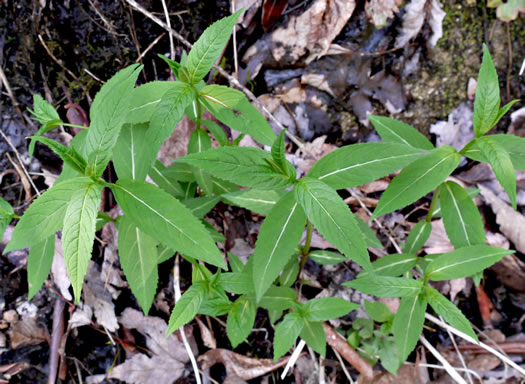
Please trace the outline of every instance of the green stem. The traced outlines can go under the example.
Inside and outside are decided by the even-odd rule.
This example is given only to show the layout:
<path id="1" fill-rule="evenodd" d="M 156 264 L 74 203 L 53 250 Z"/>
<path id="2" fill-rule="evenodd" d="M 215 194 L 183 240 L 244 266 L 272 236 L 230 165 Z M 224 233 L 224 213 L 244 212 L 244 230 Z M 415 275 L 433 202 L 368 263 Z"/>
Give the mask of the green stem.
<path id="1" fill-rule="evenodd" d="M 196 120 L 196 129 L 200 129 L 201 125 L 202 112 L 202 108 L 199 99 L 199 94 L 197 90 L 195 88 L 195 98 L 194 102 L 196 103 L 196 109 L 197 113 Z"/>
<path id="2" fill-rule="evenodd" d="M 439 186 L 435 191 L 430 205 L 426 220 L 427 223 L 430 223 L 432 219 L 432 215 L 438 200 L 440 191 L 440 190 Z"/>
<path id="3" fill-rule="evenodd" d="M 307 220 L 307 232 L 305 241 L 305 245 L 302 249 L 302 252 L 301 252 L 303 256 L 307 256 L 309 254 L 310 250 L 311 243 L 313 231 L 313 226 L 309 220 Z"/>
<path id="4" fill-rule="evenodd" d="M 66 123 L 62 122 L 63 127 L 64 126 L 77 128 L 82 129 L 89 129 L 89 127 L 85 126 L 78 125 L 74 124 Z"/>
<path id="5" fill-rule="evenodd" d="M 21 216 L 19 216 L 15 214 L 14 215 L 13 213 L 12 218 L 17 219 L 21 219 Z"/>

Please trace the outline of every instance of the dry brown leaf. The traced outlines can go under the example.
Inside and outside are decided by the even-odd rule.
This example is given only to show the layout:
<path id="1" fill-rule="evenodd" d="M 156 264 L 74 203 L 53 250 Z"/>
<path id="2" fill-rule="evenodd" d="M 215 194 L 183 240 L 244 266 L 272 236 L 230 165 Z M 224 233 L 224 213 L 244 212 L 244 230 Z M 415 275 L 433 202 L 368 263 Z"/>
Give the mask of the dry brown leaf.
<path id="1" fill-rule="evenodd" d="M 217 343 L 215 338 L 208 327 L 198 318 L 195 318 L 198 325 L 203 343 L 207 348 L 212 349 L 216 349 L 217 347 Z"/>
<path id="2" fill-rule="evenodd" d="M 11 342 L 11 347 L 14 349 L 25 346 L 30 345 L 36 345 L 44 342 L 48 340 L 48 336 L 46 331 L 37 322 L 35 317 L 29 317 L 24 319 L 13 324 L 7 332 Z"/>
<path id="3" fill-rule="evenodd" d="M 395 44 L 395 48 L 403 47 L 412 39 L 418 35 L 422 29 L 426 19 L 432 32 L 428 40 L 428 45 L 433 48 L 442 35 L 442 22 L 446 14 L 441 8 L 437 0 L 412 0 L 405 8 L 405 13 L 402 22 L 402 26 L 399 30 L 399 34 L 396 39 Z"/>
<path id="4" fill-rule="evenodd" d="M 437 254 L 449 252 L 454 250 L 454 248 L 450 242 L 445 230 L 444 223 L 442 219 L 438 220 L 434 220 L 431 222 L 432 230 L 430 235 L 424 247 L 426 254 Z"/>
<path id="5" fill-rule="evenodd" d="M 388 19 L 394 18 L 394 13 L 399 12 L 398 6 L 404 2 L 401 0 L 369 0 L 365 5 L 365 11 L 367 16 L 372 23 L 377 27 L 381 27 L 386 26 Z"/>
<path id="6" fill-rule="evenodd" d="M 473 113 L 471 104 L 465 102 L 461 104 L 450 113 L 448 117 L 448 121 L 439 121 L 431 125 L 430 132 L 436 135 L 436 146 L 449 145 L 453 146 L 459 151 L 470 141 L 475 138 L 472 127 L 472 117 Z"/>
<path id="7" fill-rule="evenodd" d="M 364 375 L 360 375 L 356 383 L 357 384 L 408 384 L 419 383 L 423 384 L 420 379 L 415 365 L 402 365 L 399 369 L 396 376 L 388 372 L 374 371 L 374 377 L 370 379 L 365 377 Z"/>
<path id="8" fill-rule="evenodd" d="M 158 160 L 166 166 L 169 166 L 175 158 L 181 157 L 187 155 L 187 147 L 191 133 L 195 125 L 188 117 L 184 116 L 182 120 L 174 128 L 173 132 L 171 135 L 162 145 L 157 156 Z"/>
<path id="9" fill-rule="evenodd" d="M 83 287 L 83 295 L 85 304 L 92 308 L 97 322 L 99 324 L 109 331 L 112 332 L 116 331 L 119 327 L 115 311 L 115 307 L 112 298 L 112 293 L 115 289 L 100 279 L 100 273 L 97 267 L 93 261 L 91 261 L 89 266 L 88 273 L 86 276 L 86 281 Z"/>
<path id="10" fill-rule="evenodd" d="M 69 291 L 69 287 L 71 286 L 71 282 L 67 273 L 62 247 L 62 241 L 55 237 L 55 252 L 53 260 L 51 269 L 51 273 L 53 277 L 53 281 L 58 288 L 63 297 L 67 300 L 71 301 L 72 297 Z"/>
<path id="11" fill-rule="evenodd" d="M 121 364 L 115 367 L 109 375 L 109 378 L 121 380 L 127 383 L 133 384 L 156 383 L 162 383 L 171 384 L 186 374 L 185 364 L 179 361 L 171 359 L 167 356 L 157 355 L 149 357 L 144 354 L 136 354 Z"/>
<path id="12" fill-rule="evenodd" d="M 272 359 L 257 359 L 238 354 L 225 349 L 213 349 L 198 357 L 202 369 L 208 369 L 218 363 L 223 364 L 227 373 L 227 377 L 231 376 L 240 378 L 244 380 L 250 380 L 273 371 L 286 365 L 290 357 L 281 358 L 278 362 L 274 363 Z"/>

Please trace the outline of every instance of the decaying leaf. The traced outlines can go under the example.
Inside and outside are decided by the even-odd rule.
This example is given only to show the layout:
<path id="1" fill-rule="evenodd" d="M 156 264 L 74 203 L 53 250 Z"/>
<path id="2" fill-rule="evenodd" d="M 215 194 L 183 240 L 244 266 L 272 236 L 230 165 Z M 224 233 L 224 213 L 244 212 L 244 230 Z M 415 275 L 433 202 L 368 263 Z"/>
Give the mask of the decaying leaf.
<path id="1" fill-rule="evenodd" d="M 387 25 L 388 19 L 394 18 L 394 13 L 399 12 L 398 6 L 404 2 L 401 0 L 369 0 L 365 5 L 365 11 L 367 16 L 372 23 L 377 27 L 381 27 Z"/>
<path id="2" fill-rule="evenodd" d="M 272 359 L 257 359 L 238 354 L 228 350 L 222 349 L 213 349 L 198 357 L 202 369 L 208 369 L 219 362 L 225 366 L 227 377 L 231 376 L 246 380 L 250 380 L 273 371 L 286 365 L 290 357 L 285 357 L 274 363 Z"/>
<path id="3" fill-rule="evenodd" d="M 212 349 L 216 349 L 217 347 L 217 343 L 215 338 L 208 327 L 198 318 L 195 319 L 199 327 L 200 332 L 203 343 L 207 348 Z"/>
<path id="4" fill-rule="evenodd" d="M 387 384 L 410 383 L 418 383 L 425 384 L 420 379 L 415 365 L 402 365 L 398 371 L 396 376 L 388 372 L 374 371 L 374 375 L 373 378 L 368 378 L 361 374 L 356 383 L 357 384 Z"/>
<path id="5" fill-rule="evenodd" d="M 71 301 L 72 297 L 69 291 L 69 287 L 71 286 L 71 282 L 67 273 L 62 247 L 62 241 L 56 238 L 55 243 L 55 253 L 51 269 L 51 272 L 53 276 L 53 280 L 55 284 L 64 298 Z"/>
<path id="6" fill-rule="evenodd" d="M 408 42 L 419 34 L 423 27 L 425 20 L 426 20 L 431 30 L 431 33 L 427 41 L 430 47 L 434 47 L 442 36 L 442 22 L 446 14 L 441 8 L 437 0 L 412 0 L 405 8 L 405 13 L 403 17 L 402 24 L 395 42 L 395 47 L 404 47 Z"/>
<path id="7" fill-rule="evenodd" d="M 185 375 L 185 366 L 182 362 L 161 356 L 155 356 L 149 357 L 144 354 L 136 354 L 121 364 L 115 367 L 109 375 L 109 378 L 121 380 L 127 383 L 133 384 L 154 383 L 164 383 L 171 384 Z"/>
<path id="8" fill-rule="evenodd" d="M 28 317 L 11 325 L 10 329 L 7 332 L 11 342 L 11 347 L 14 349 L 29 345 L 36 345 L 47 341 L 49 337 L 46 331 L 37 322 L 35 317 Z"/>
<path id="9" fill-rule="evenodd" d="M 83 293 L 84 301 L 88 306 L 92 308 L 97 322 L 99 324 L 109 331 L 112 332 L 116 331 L 119 327 L 115 312 L 115 307 L 112 298 L 112 293 L 115 289 L 101 280 L 97 265 L 91 261 L 86 278 L 86 283 L 83 287 Z"/>
<path id="10" fill-rule="evenodd" d="M 431 125 L 430 132 L 436 135 L 436 144 L 438 147 L 444 145 L 450 145 L 454 147 L 459 151 L 470 141 L 475 138 L 472 127 L 472 117 L 473 113 L 471 104 L 466 103 L 462 103 L 450 113 L 448 117 L 448 121 L 439 121 Z"/>
<path id="11" fill-rule="evenodd" d="M 426 254 L 437 254 L 449 252 L 455 249 L 450 242 L 446 233 L 443 221 L 442 219 L 438 220 L 433 220 L 431 223 L 432 227 L 432 231 L 424 247 Z"/>

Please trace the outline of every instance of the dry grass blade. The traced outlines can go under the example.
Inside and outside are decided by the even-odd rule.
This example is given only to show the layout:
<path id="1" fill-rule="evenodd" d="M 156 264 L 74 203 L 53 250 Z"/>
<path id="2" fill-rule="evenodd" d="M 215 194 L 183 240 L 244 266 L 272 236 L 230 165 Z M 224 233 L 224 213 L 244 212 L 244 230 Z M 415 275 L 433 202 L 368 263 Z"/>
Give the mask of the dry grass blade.
<path id="1" fill-rule="evenodd" d="M 426 347 L 439 362 L 442 363 L 444 368 L 456 383 L 463 384 L 467 384 L 467 383 L 442 355 L 421 335 L 419 339 L 422 344 Z"/>

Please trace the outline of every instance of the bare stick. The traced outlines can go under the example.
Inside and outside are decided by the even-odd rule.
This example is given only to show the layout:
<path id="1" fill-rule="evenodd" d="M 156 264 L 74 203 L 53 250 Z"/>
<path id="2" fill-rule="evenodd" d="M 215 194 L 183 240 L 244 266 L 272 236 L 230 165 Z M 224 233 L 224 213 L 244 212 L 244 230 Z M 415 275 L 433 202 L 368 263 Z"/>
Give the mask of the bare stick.
<path id="1" fill-rule="evenodd" d="M 238 72 L 239 74 L 238 67 L 238 60 L 237 47 L 236 32 L 237 28 L 235 24 L 233 31 L 233 42 L 234 62 L 234 75 L 237 80 L 238 78 Z M 231 0 L 231 13 L 234 14 L 236 10 L 235 0 Z"/>
<path id="2" fill-rule="evenodd" d="M 141 61 L 144 56 L 163 38 L 165 36 L 166 32 L 164 32 L 161 34 L 150 44 L 148 46 L 140 55 L 135 62 L 137 63 Z"/>
<path id="3" fill-rule="evenodd" d="M 7 78 L 4 71 L 3 70 L 1 66 L 0 69 L 0 81 L 5 87 L 9 97 L 10 98 L 13 105 L 22 119 L 23 119 L 23 115 L 18 102 L 13 93 Z"/>
<path id="4" fill-rule="evenodd" d="M 455 350 L 461 363 L 467 374 L 467 378 L 469 382 L 469 384 L 474 384 L 470 373 L 468 369 L 464 359 L 463 356 L 460 351 L 453 335 L 449 329 L 446 330 L 453 344 Z M 440 321 L 444 321 L 442 317 L 440 315 Z"/>
<path id="5" fill-rule="evenodd" d="M 171 23 L 168 10 L 166 5 L 165 0 L 162 0 L 162 3 L 166 21 L 166 24 L 169 29 L 171 29 Z M 170 49 L 170 58 L 175 61 L 175 48 L 174 44 L 173 37 L 170 33 L 169 35 Z"/>
<path id="6" fill-rule="evenodd" d="M 54 55 L 44 41 L 40 33 L 38 36 L 39 40 L 46 51 L 50 57 L 74 79 L 74 80 L 79 81 L 79 78 L 70 70 L 64 65 L 62 61 L 57 58 Z"/>
<path id="7" fill-rule="evenodd" d="M 60 356 L 59 351 L 60 346 L 62 338 L 64 334 L 65 325 L 64 320 L 64 310 L 65 304 L 63 300 L 58 296 L 55 301 L 53 316 L 53 324 L 51 344 L 50 348 L 49 367 L 48 384 L 54 384 L 56 380 Z"/>
<path id="8" fill-rule="evenodd" d="M 420 340 L 422 343 L 432 354 L 443 366 L 444 368 L 454 381 L 460 384 L 468 384 L 441 354 L 422 336 L 420 336 Z"/>

